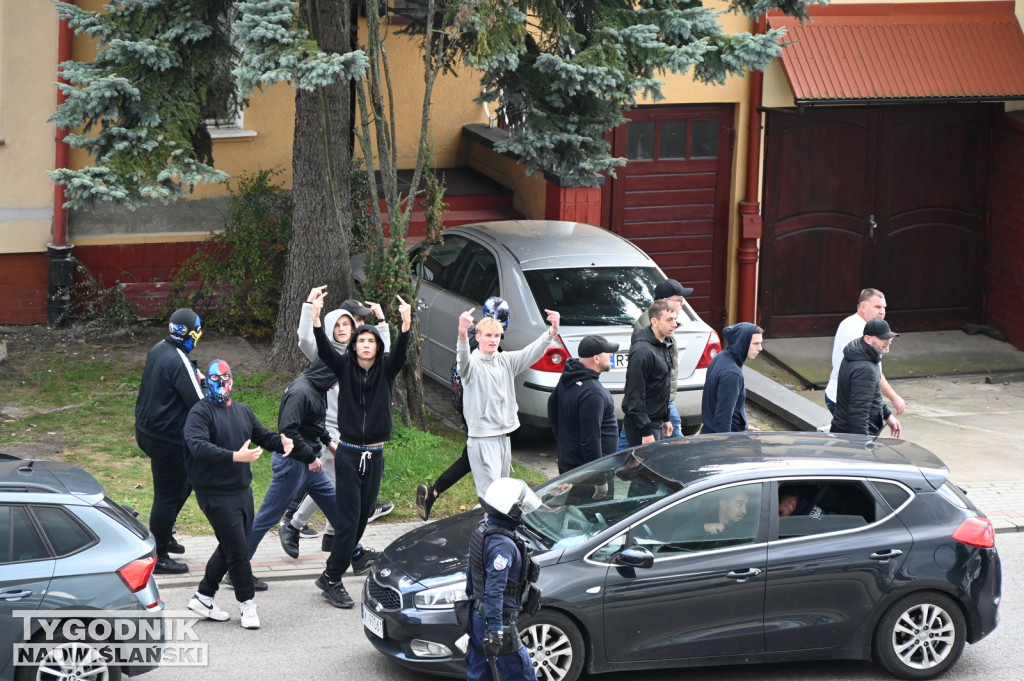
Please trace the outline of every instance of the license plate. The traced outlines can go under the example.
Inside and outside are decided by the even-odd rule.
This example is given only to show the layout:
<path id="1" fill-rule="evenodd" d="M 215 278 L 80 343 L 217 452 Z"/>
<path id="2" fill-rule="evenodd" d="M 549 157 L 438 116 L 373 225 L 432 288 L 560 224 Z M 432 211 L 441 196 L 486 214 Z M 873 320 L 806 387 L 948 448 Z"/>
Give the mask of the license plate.
<path id="1" fill-rule="evenodd" d="M 365 604 L 361 604 L 362 621 L 365 628 L 369 630 L 380 638 L 385 638 L 384 627 L 384 623 L 383 619 L 369 611 Z"/>
<path id="2" fill-rule="evenodd" d="M 609 355 L 611 360 L 610 365 L 612 369 L 621 368 L 627 368 L 628 362 L 628 353 L 612 353 Z"/>

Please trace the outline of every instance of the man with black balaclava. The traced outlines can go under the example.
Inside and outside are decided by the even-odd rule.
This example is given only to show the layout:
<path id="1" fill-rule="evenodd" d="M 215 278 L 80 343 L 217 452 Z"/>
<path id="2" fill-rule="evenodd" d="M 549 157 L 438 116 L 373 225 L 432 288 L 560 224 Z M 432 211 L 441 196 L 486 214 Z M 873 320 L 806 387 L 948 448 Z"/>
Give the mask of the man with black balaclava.
<path id="1" fill-rule="evenodd" d="M 179 309 L 170 316 L 168 336 L 154 345 L 148 353 L 139 389 L 135 411 L 136 443 L 150 459 L 153 482 L 153 502 L 150 514 L 149 526 L 156 542 L 157 563 L 154 572 L 165 574 L 186 573 L 188 565 L 170 558 L 170 553 L 183 553 L 185 548 L 172 537 L 173 525 L 192 488 L 185 470 L 182 433 L 188 411 L 203 397 L 201 382 L 203 378 L 190 354 L 202 334 L 201 318 L 191 309 Z"/>
<path id="2" fill-rule="evenodd" d="M 519 636 L 518 619 L 520 611 L 535 612 L 539 601 L 539 593 L 533 585 L 539 572 L 524 541 L 514 532 L 524 514 L 537 510 L 541 505 L 540 499 L 521 479 L 499 478 L 492 482 L 480 501 L 486 515 L 470 538 L 466 593 L 472 599 L 467 656 L 467 681 L 536 681 L 533 664 Z"/>

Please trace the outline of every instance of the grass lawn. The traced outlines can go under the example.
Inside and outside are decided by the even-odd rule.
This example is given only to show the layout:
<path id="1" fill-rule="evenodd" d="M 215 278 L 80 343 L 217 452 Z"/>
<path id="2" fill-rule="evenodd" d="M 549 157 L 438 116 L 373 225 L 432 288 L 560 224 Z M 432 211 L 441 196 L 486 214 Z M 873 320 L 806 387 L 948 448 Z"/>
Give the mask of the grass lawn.
<path id="1" fill-rule="evenodd" d="M 60 343 L 8 343 L 9 358 L 0 367 L 0 403 L 6 408 L 13 406 L 29 414 L 0 420 L 0 452 L 17 446 L 23 457 L 31 456 L 33 445 L 57 447 L 59 460 L 69 461 L 89 471 L 103 484 L 109 497 L 140 510 L 140 517 L 146 522 L 152 502 L 152 484 L 148 458 L 137 448 L 134 438 L 134 405 L 148 343 L 130 353 L 109 344 L 96 345 L 78 341 Z M 396 426 L 393 440 L 385 448 L 385 472 L 379 499 L 394 502 L 395 510 L 384 522 L 418 519 L 415 507 L 415 486 L 432 481 L 460 455 L 465 436 L 437 424 L 427 432 Z M 262 373 L 250 376 L 236 375 L 232 397 L 248 405 L 268 428 L 275 430 L 280 397 L 292 377 Z M 467 478 L 443 495 L 433 509 L 431 518 L 453 514 L 477 504 L 473 481 Z M 191 496 L 178 519 L 177 529 L 184 534 L 208 534 L 212 530 Z M 253 466 L 253 486 L 257 509 L 271 479 L 271 456 L 268 451 Z M 536 485 L 544 480 L 544 476 L 515 465 L 512 473 Z"/>

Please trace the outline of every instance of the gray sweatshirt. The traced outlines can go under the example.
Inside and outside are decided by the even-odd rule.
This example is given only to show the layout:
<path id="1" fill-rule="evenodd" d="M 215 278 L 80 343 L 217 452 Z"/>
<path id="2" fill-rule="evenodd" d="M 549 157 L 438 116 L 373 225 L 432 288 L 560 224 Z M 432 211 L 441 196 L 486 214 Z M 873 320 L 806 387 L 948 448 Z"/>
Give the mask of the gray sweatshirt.
<path id="1" fill-rule="evenodd" d="M 469 437 L 491 437 L 510 433 L 519 427 L 518 410 L 515 394 L 514 377 L 538 361 L 549 347 L 556 345 L 560 341 L 545 331 L 539 338 L 523 349 L 515 351 L 497 352 L 487 357 L 478 349 L 470 352 L 468 341 L 457 340 L 456 348 L 457 368 L 462 379 L 464 391 L 464 413 Z"/>

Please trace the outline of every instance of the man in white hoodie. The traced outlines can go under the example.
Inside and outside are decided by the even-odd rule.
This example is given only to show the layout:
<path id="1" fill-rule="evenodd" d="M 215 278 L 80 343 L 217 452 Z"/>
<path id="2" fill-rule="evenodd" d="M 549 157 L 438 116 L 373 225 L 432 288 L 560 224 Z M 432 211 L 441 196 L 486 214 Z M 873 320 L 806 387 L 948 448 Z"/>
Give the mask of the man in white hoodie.
<path id="1" fill-rule="evenodd" d="M 558 334 L 560 316 L 558 312 L 545 310 L 550 328 L 531 344 L 521 350 L 498 352 L 504 329 L 501 323 L 487 316 L 476 324 L 477 349 L 470 352 L 468 332 L 473 325 L 472 309 L 460 315 L 456 349 L 457 369 L 462 379 L 464 392 L 463 409 L 468 431 L 467 447 L 470 464 L 479 497 L 483 497 L 490 483 L 496 479 L 509 476 L 511 461 L 510 433 L 519 428 L 518 407 L 515 395 L 514 377 L 531 366 L 542 357 L 547 349 L 559 343 Z"/>

